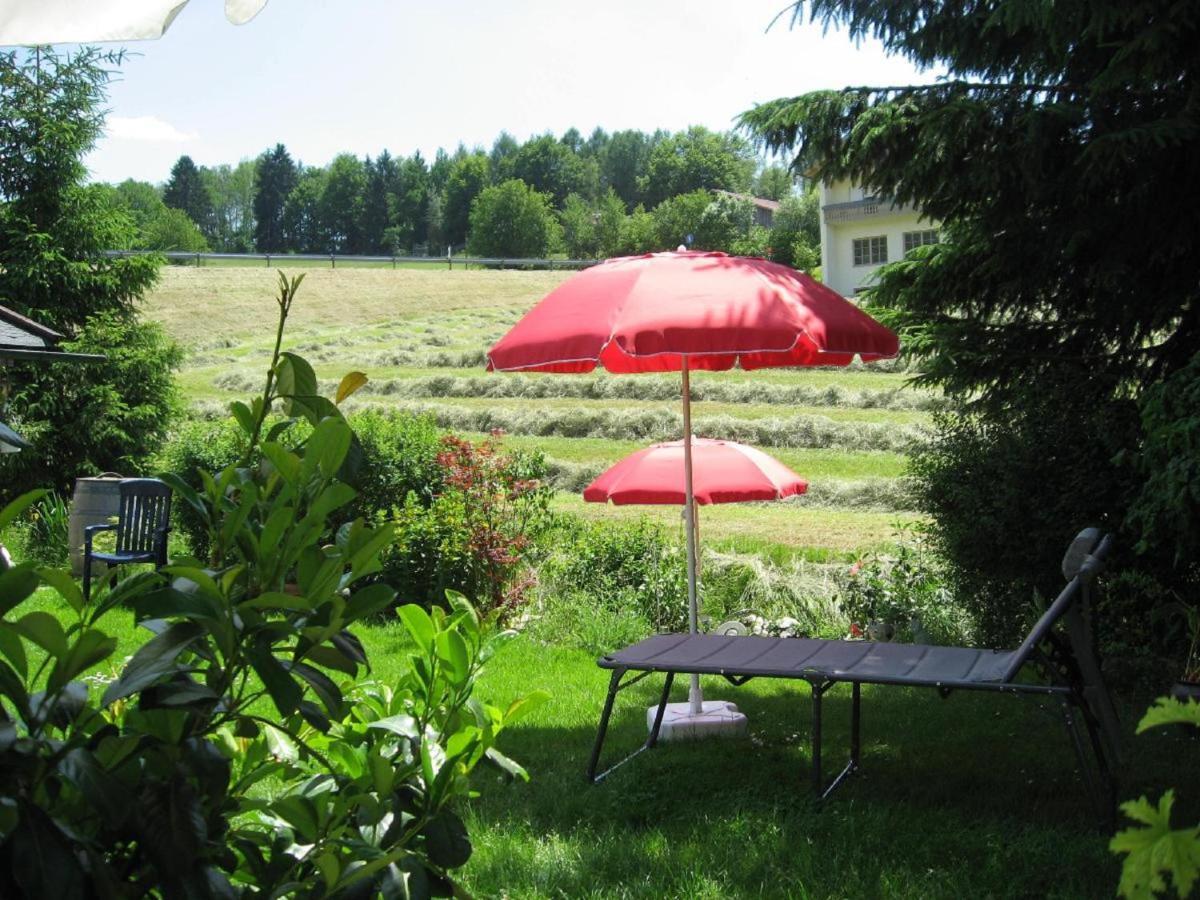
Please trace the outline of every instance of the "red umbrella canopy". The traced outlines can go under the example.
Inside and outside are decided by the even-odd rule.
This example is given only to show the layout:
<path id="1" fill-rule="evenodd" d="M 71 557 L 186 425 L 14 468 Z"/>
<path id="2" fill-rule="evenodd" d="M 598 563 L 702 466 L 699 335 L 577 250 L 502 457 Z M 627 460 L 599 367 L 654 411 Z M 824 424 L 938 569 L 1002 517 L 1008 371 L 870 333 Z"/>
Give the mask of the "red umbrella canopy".
<path id="1" fill-rule="evenodd" d="M 900 347 L 896 335 L 832 290 L 797 270 L 761 259 L 729 256 L 718 252 L 674 252 L 613 259 L 577 273 L 549 294 L 509 331 L 488 353 L 488 369 L 587 372 L 600 365 L 612 372 L 680 371 L 685 355 L 690 369 L 724 370 L 740 364 L 743 369 L 785 366 L 846 365 L 857 355 L 867 361 L 896 356 Z"/>
<path id="2" fill-rule="evenodd" d="M 804 493 L 808 484 L 789 468 L 770 456 L 752 447 L 732 442 L 700 438 L 692 438 L 693 483 L 695 502 L 702 504 L 773 500 Z M 632 454 L 605 471 L 584 490 L 583 497 L 588 502 L 611 502 L 618 505 L 633 504 L 655 504 L 684 505 L 686 498 L 683 440 L 657 444 Z"/>

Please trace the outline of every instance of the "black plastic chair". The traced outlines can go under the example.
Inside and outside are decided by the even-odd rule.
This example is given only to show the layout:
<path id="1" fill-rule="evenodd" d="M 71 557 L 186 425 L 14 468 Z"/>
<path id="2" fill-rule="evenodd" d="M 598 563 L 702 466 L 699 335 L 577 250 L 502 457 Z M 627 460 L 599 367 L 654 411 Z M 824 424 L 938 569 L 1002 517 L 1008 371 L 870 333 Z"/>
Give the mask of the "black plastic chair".
<path id="1" fill-rule="evenodd" d="M 84 599 L 89 602 L 93 561 L 105 563 L 110 567 L 127 564 L 152 563 L 157 567 L 167 563 L 167 536 L 169 528 L 172 492 L 169 486 L 157 479 L 124 479 L 119 483 L 120 502 L 117 523 L 85 526 L 84 571 Z M 114 552 L 97 552 L 93 550 L 93 539 L 98 532 L 116 530 L 116 544 Z"/>

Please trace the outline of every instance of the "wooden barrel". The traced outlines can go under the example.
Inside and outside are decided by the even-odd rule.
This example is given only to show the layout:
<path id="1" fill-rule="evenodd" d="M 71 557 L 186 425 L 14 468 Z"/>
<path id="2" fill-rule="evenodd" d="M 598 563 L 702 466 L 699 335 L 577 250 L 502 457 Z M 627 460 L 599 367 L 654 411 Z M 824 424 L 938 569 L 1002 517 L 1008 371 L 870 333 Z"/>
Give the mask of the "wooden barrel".
<path id="1" fill-rule="evenodd" d="M 85 477 L 76 479 L 69 518 L 70 561 L 72 574 L 77 577 L 83 575 L 84 529 L 88 525 L 109 523 L 119 514 L 119 484 L 123 480 L 121 476 L 107 474 L 99 477 Z M 102 564 L 93 567 L 93 574 L 99 574 L 107 568 Z"/>

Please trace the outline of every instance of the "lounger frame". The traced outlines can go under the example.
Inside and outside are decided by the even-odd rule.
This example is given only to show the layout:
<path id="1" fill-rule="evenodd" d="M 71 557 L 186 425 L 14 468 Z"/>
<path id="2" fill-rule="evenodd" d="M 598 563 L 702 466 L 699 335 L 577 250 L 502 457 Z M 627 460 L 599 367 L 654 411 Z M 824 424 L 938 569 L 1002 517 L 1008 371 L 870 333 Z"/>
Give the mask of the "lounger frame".
<path id="1" fill-rule="evenodd" d="M 1116 782 L 1122 756 L 1119 723 L 1100 673 L 1090 626 L 1092 585 L 1111 546 L 1111 538 L 1087 528 L 1074 540 L 1063 563 L 1067 584 L 1016 651 L 978 656 L 982 674 L 974 678 L 924 677 L 836 666 L 810 666 L 784 672 L 750 665 L 740 669 L 722 664 L 722 650 L 761 650 L 756 660 L 775 648 L 802 653 L 814 648 L 842 653 L 848 645 L 864 649 L 859 663 L 876 651 L 897 646 L 861 642 L 676 635 L 657 636 L 601 658 L 597 663 L 612 673 L 586 777 L 596 784 L 639 754 L 656 746 L 675 675 L 718 674 L 737 687 L 758 676 L 802 680 L 810 684 L 812 711 L 810 781 L 814 797 L 825 799 L 860 767 L 862 684 L 932 687 L 944 698 L 961 689 L 1056 699 L 1089 795 L 1103 821 L 1110 822 L 1115 808 Z M 602 750 L 618 693 L 657 672 L 666 675 L 655 718 L 645 742 L 634 752 L 599 772 Z M 839 682 L 851 685 L 849 760 L 828 783 L 824 780 L 822 752 L 823 696 Z M 941 656 L 970 653 L 962 648 L 915 648 L 907 649 Z M 1017 680 L 1029 668 L 1039 674 L 1041 681 Z M 693 658 L 706 652 L 710 662 L 680 660 L 689 654 Z"/>

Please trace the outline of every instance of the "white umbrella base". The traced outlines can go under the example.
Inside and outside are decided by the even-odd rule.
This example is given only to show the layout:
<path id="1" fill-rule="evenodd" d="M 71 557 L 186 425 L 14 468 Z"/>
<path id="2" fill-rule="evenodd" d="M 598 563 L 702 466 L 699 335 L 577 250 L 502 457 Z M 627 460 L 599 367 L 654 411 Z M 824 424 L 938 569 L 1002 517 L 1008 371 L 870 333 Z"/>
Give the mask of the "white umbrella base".
<path id="1" fill-rule="evenodd" d="M 693 715 L 690 702 L 668 703 L 665 709 L 659 735 L 661 741 L 702 739 L 710 737 L 737 736 L 746 734 L 748 729 L 748 718 L 738 711 L 736 704 L 728 701 L 703 701 L 701 712 Z M 652 731 L 658 707 L 653 705 L 647 709 L 647 729 Z"/>

